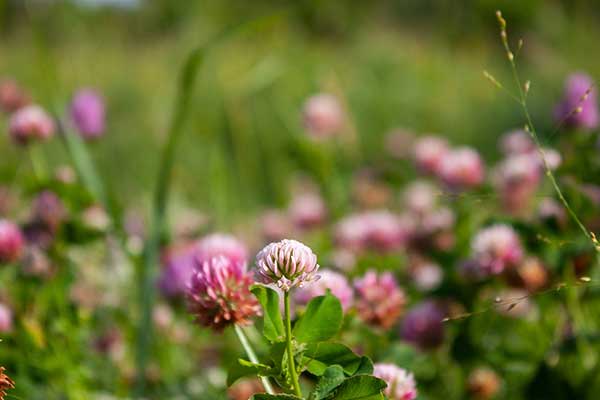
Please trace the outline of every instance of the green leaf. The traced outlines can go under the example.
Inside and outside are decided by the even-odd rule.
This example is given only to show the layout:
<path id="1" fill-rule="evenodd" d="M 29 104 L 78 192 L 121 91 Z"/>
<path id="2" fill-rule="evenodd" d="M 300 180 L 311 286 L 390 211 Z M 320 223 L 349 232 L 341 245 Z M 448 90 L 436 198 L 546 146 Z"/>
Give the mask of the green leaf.
<path id="1" fill-rule="evenodd" d="M 382 380 L 373 376 L 367 375 L 357 375 L 346 379 L 335 391 L 335 394 L 331 397 L 327 397 L 327 400 L 384 400 L 385 398 L 381 391 L 386 388 L 387 384 Z"/>
<path id="2" fill-rule="evenodd" d="M 293 395 L 287 394 L 279 394 L 275 395 L 267 394 L 255 394 L 249 399 L 252 400 L 302 400 L 301 398 Z"/>
<path id="3" fill-rule="evenodd" d="M 361 358 L 361 362 L 359 366 L 355 372 L 354 371 L 353 375 L 357 375 L 362 374 L 370 375 L 372 374 L 374 369 L 372 361 L 369 357 L 365 356 L 364 356 L 362 357 Z"/>
<path id="4" fill-rule="evenodd" d="M 328 293 L 326 295 L 313 298 L 308 305 L 305 314 L 296 322 L 293 332 L 297 341 L 304 343 L 310 343 L 328 340 L 337 334 L 341 326 L 343 315 L 342 308 L 339 300 L 334 296 Z"/>
<path id="5" fill-rule="evenodd" d="M 276 376 L 279 372 L 278 370 L 270 366 L 263 364 L 256 364 L 246 360 L 242 359 L 238 359 L 238 362 L 231 366 L 228 371 L 227 381 L 227 385 L 230 386 L 234 383 L 239 379 L 243 377 L 250 376 Z"/>
<path id="6" fill-rule="evenodd" d="M 263 334 L 270 342 L 282 342 L 285 338 L 285 331 L 280 309 L 279 296 L 276 291 L 268 287 L 260 285 L 254 285 L 251 290 L 261 304 L 264 312 L 263 323 Z"/>
<path id="7" fill-rule="evenodd" d="M 304 355 L 302 364 L 306 366 L 307 370 L 312 374 L 321 377 L 328 367 L 334 365 L 338 365 L 342 367 L 344 372 L 348 375 L 354 375 L 364 362 L 362 357 L 355 354 L 351 349 L 344 345 L 339 343 L 314 343 L 308 345 Z M 368 368 L 362 373 L 369 373 Z"/>
<path id="8" fill-rule="evenodd" d="M 334 366 L 329 367 L 324 371 L 323 375 L 319 380 L 313 391 L 309 396 L 309 400 L 320 400 L 324 399 L 336 388 L 345 380 L 344 372 L 341 366 L 337 365 L 332 365 Z"/>

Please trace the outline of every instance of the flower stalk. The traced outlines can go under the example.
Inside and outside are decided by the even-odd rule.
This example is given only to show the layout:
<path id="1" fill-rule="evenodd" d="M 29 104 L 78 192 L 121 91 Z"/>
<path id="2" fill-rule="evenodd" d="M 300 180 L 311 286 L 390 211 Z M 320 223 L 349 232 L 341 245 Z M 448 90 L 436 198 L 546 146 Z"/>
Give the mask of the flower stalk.
<path id="1" fill-rule="evenodd" d="M 292 342 L 291 317 L 290 306 L 290 295 L 289 291 L 284 291 L 284 312 L 286 340 L 286 347 L 288 359 L 288 365 L 290 377 L 294 392 L 298 397 L 302 397 L 302 393 L 300 388 L 298 376 L 295 366 L 294 356 Z"/>
<path id="2" fill-rule="evenodd" d="M 248 357 L 251 362 L 256 364 L 260 362 L 253 349 L 251 344 L 241 326 L 235 323 L 234 329 L 238 338 Z M 274 390 L 268 378 L 263 376 L 260 378 L 264 388 L 268 394 L 275 394 Z"/>

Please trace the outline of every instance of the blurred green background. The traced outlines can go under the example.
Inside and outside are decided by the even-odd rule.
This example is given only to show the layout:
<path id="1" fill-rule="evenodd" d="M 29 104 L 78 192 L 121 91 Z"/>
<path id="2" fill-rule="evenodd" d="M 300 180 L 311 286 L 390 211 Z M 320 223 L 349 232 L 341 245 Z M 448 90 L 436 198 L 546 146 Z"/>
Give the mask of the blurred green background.
<path id="1" fill-rule="evenodd" d="M 176 73 L 187 51 L 229 26 L 256 18 L 270 17 L 267 29 L 234 37 L 212 54 L 201 74 L 199 87 L 194 96 L 193 114 L 178 154 L 175 183 L 176 202 L 217 213 L 218 224 L 224 225 L 265 205 L 285 205 L 290 175 L 303 166 L 296 140 L 302 133 L 300 112 L 304 99 L 318 91 L 331 91 L 343 99 L 360 139 L 360 155 L 366 163 L 377 163 L 385 152 L 383 138 L 390 129 L 404 127 L 420 132 L 435 132 L 448 136 L 453 142 L 474 144 L 488 159 L 496 157 L 495 142 L 499 134 L 522 123 L 515 106 L 481 75 L 485 68 L 506 83 L 508 71 L 498 37 L 494 11 L 500 7 L 509 22 L 513 38 L 522 37 L 527 41 L 519 63 L 526 77 L 532 79 L 531 108 L 542 133 L 550 129 L 552 104 L 559 98 L 566 73 L 581 69 L 596 77 L 600 74 L 600 58 L 596 57 L 600 12 L 594 1 L 501 1 L 481 0 L 459 1 L 437 0 L 362 2 L 309 0 L 292 2 L 180 1 L 23 1 L 1 0 L 0 5 L 0 75 L 15 77 L 42 104 L 60 111 L 76 87 L 87 86 L 98 88 L 108 100 L 108 134 L 94 145 L 92 151 L 118 203 L 144 207 L 151 187 L 174 95 Z M 12 177 L 22 155 L 3 138 L 0 162 L 1 174 Z M 57 140 L 45 150 L 52 163 L 66 159 Z"/>

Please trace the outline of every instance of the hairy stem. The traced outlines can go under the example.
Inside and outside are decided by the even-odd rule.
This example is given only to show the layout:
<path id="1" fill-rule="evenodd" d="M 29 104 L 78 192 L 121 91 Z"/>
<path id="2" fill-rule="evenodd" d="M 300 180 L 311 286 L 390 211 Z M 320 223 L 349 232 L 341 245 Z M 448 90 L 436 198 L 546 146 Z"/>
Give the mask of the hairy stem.
<path id="1" fill-rule="evenodd" d="M 251 344 L 242 328 L 237 324 L 233 326 L 237 335 L 237 336 L 249 359 L 253 363 L 260 363 L 253 349 Z M 262 383 L 265 389 L 268 394 L 275 394 L 274 390 L 268 378 L 269 377 L 260 377 Z"/>
<path id="2" fill-rule="evenodd" d="M 284 294 L 285 321 L 286 337 L 286 345 L 288 360 L 288 367 L 293 387 L 295 393 L 298 397 L 302 397 L 302 393 L 300 387 L 297 372 L 295 366 L 294 355 L 292 345 L 291 317 L 290 314 L 290 295 L 288 290 Z"/>

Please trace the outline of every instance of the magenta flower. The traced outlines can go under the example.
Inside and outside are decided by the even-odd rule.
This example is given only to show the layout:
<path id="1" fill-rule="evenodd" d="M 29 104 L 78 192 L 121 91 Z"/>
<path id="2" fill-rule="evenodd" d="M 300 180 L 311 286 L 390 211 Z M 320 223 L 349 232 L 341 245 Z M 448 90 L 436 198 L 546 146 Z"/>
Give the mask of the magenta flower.
<path id="1" fill-rule="evenodd" d="M 198 261 L 201 263 L 212 258 L 222 255 L 236 263 L 246 263 L 248 259 L 248 252 L 246 246 L 239 240 L 232 235 L 220 233 L 213 233 L 202 238 L 198 243 L 198 251 L 197 255 Z"/>
<path id="2" fill-rule="evenodd" d="M 478 153 L 473 149 L 466 147 L 462 147 L 448 152 L 442 159 L 438 172 L 439 178 L 449 187 L 453 189 L 464 189 L 474 187 L 480 185 L 484 179 L 484 165 Z"/>
<path id="3" fill-rule="evenodd" d="M 206 261 L 216 257 L 223 256 L 236 264 L 243 264 L 247 262 L 247 251 L 245 245 L 231 235 L 215 233 L 206 236 L 195 242 L 189 243 L 182 246 L 171 248 L 166 254 L 164 258 L 164 267 L 159 278 L 158 285 L 162 293 L 169 298 L 184 293 L 195 269 Z"/>
<path id="4" fill-rule="evenodd" d="M 581 73 L 577 73 L 571 75 L 567 78 L 563 100 L 556 106 L 554 113 L 555 119 L 559 122 L 563 122 L 571 127 L 591 130 L 598 127 L 600 117 L 598 112 L 597 95 L 597 91 L 594 83 L 591 77 L 586 74 Z"/>
<path id="5" fill-rule="evenodd" d="M 34 105 L 29 105 L 20 109 L 13 114 L 10 120 L 9 133 L 15 143 L 24 145 L 34 140 L 46 140 L 53 136 L 55 131 L 55 122 L 40 106 Z"/>
<path id="6" fill-rule="evenodd" d="M 18 226 L 7 220 L 0 219 L 0 264 L 15 262 L 19 260 L 23 252 L 24 246 L 24 238 L 22 233 Z"/>
<path id="7" fill-rule="evenodd" d="M 11 308 L 7 305 L 3 303 L 0 303 L 0 333 L 8 333 L 12 331 L 13 327 L 13 314 Z"/>
<path id="8" fill-rule="evenodd" d="M 354 285 L 357 292 L 356 307 L 360 318 L 367 323 L 384 329 L 388 329 L 396 322 L 403 312 L 407 301 L 404 291 L 399 287 L 394 277 L 390 272 L 386 272 L 379 275 L 374 271 L 370 270 L 361 278 L 355 280 Z"/>
<path id="9" fill-rule="evenodd" d="M 209 260 L 203 261 L 193 273 L 187 291 L 187 302 L 189 311 L 200 325 L 213 328 L 217 331 L 221 331 L 226 327 L 233 324 L 245 325 L 250 323 L 251 318 L 260 314 L 260 307 L 255 297 L 249 290 L 253 282 L 251 275 L 247 272 L 245 263 L 236 262 L 223 256 L 219 256 Z"/>
<path id="10" fill-rule="evenodd" d="M 416 399 L 417 395 L 416 383 L 413 374 L 393 364 L 385 363 L 375 363 L 374 368 L 373 375 L 383 380 L 387 383 L 387 387 L 384 391 L 384 394 L 391 400 L 412 400 Z"/>
<path id="11" fill-rule="evenodd" d="M 305 102 L 303 113 L 303 119 L 304 125 L 312 136 L 316 138 L 328 138 L 338 133 L 342 130 L 345 120 L 344 111 L 337 98 L 331 94 L 321 93 L 311 97 Z"/>
<path id="12" fill-rule="evenodd" d="M 417 305 L 410 309 L 403 320 L 400 335 L 402 339 L 417 346 L 422 349 L 426 350 L 435 348 L 439 346 L 443 343 L 445 335 L 443 321 L 446 316 L 446 310 L 438 301 L 428 300 Z"/>
<path id="13" fill-rule="evenodd" d="M 523 257 L 523 250 L 518 236 L 512 227 L 502 224 L 497 224 L 485 228 L 478 232 L 474 238 L 471 244 L 473 259 L 477 264 L 483 276 L 500 274 L 507 268 L 515 266 L 521 262 Z"/>
<path id="14" fill-rule="evenodd" d="M 314 297 L 325 295 L 328 289 L 329 291 L 340 300 L 343 310 L 346 311 L 352 306 L 354 297 L 353 290 L 345 276 L 336 272 L 326 270 L 320 272 L 320 279 L 313 284 L 299 289 L 295 292 L 294 297 L 295 301 L 301 305 L 306 305 Z"/>
<path id="15" fill-rule="evenodd" d="M 268 245 L 259 252 L 256 257 L 257 275 L 258 280 L 266 284 L 274 284 L 284 291 L 288 291 L 292 288 L 297 287 L 302 287 L 306 283 L 310 283 L 319 279 L 317 272 L 319 268 L 316 256 L 309 247 L 295 240 L 285 239 L 281 241 L 272 243 Z"/>
<path id="16" fill-rule="evenodd" d="M 422 172 L 430 174 L 438 173 L 440 167 L 443 159 L 449 151 L 449 147 L 446 140 L 437 136 L 425 136 L 418 139 L 414 145 L 413 154 L 416 165 Z"/>
<path id="17" fill-rule="evenodd" d="M 86 139 L 91 139 L 99 137 L 104 133 L 105 127 L 105 108 L 103 99 L 96 91 L 89 89 L 82 89 L 76 93 L 72 101 L 70 109 L 71 117 L 74 124 L 81 136 Z"/>

